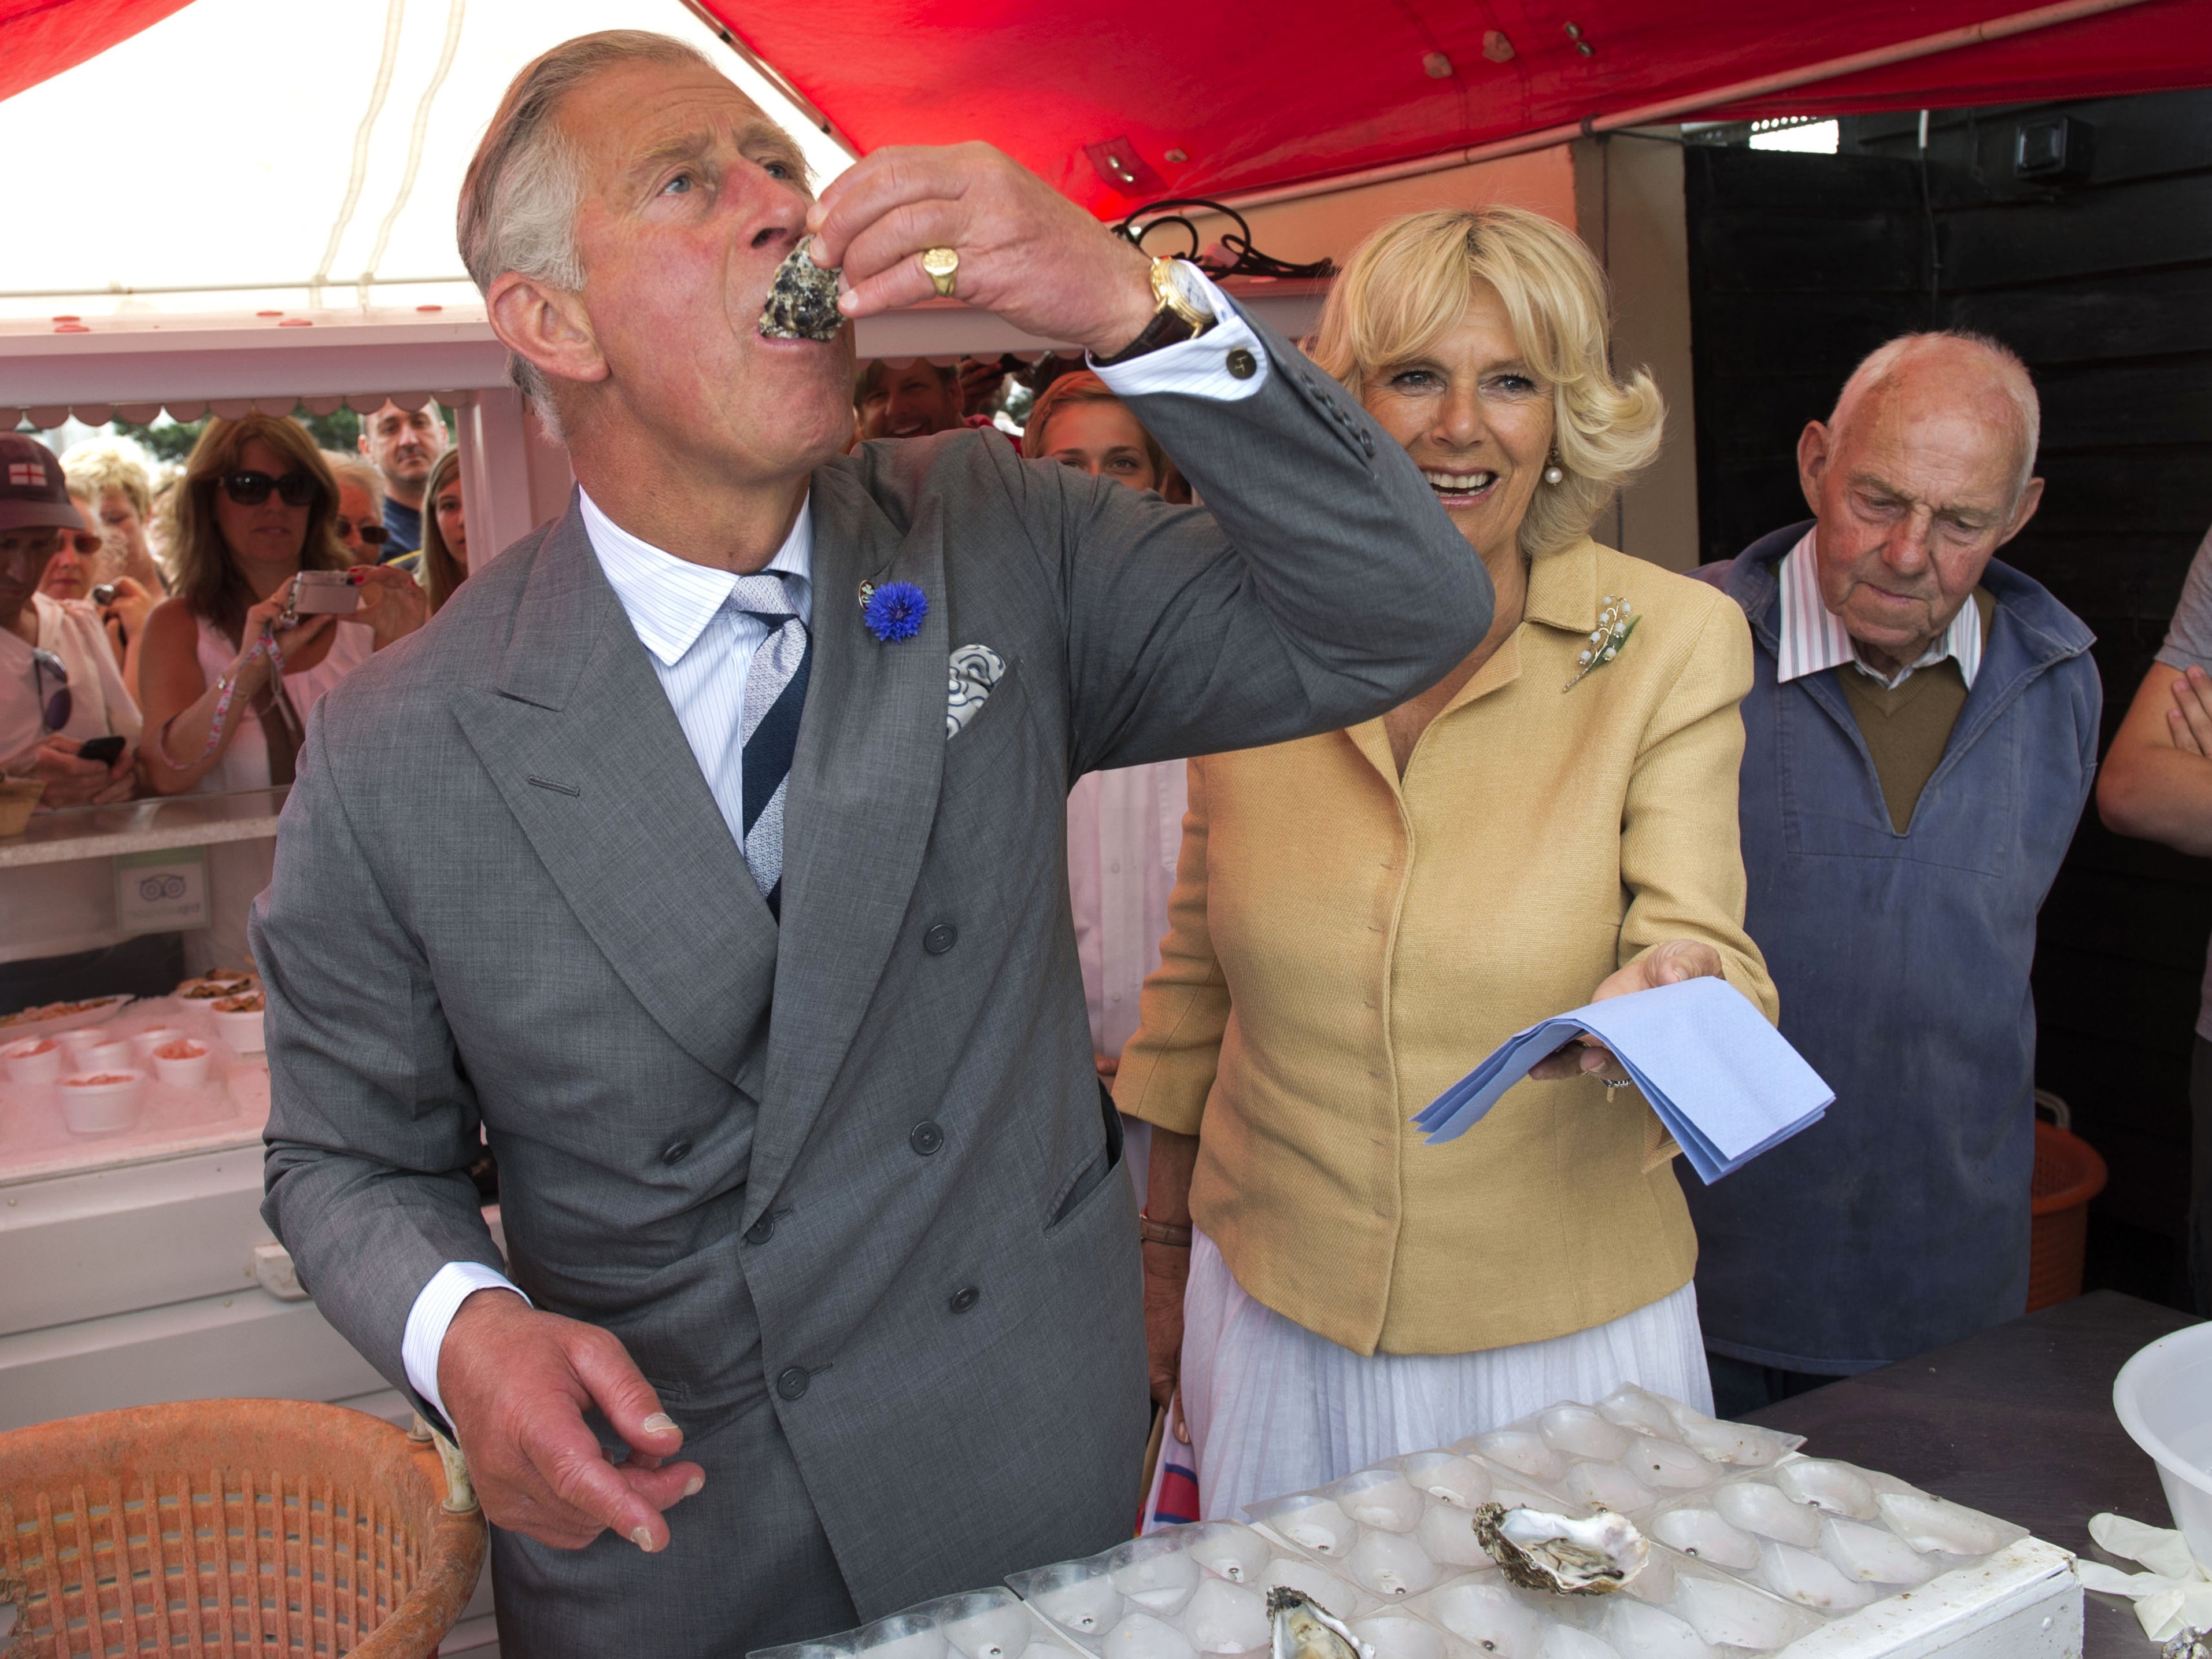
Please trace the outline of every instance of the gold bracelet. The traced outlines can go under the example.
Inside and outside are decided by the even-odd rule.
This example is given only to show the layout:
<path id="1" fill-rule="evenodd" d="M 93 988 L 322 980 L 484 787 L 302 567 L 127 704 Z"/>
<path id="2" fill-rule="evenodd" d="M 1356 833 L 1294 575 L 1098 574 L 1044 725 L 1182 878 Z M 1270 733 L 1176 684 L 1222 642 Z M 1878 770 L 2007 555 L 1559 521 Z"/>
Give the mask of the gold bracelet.
<path id="1" fill-rule="evenodd" d="M 1187 1224 L 1180 1224 L 1160 1222 L 1139 1212 L 1139 1235 L 1142 1241 L 1173 1247 L 1188 1249 L 1191 1247 L 1193 1237 L 1193 1227 Z"/>

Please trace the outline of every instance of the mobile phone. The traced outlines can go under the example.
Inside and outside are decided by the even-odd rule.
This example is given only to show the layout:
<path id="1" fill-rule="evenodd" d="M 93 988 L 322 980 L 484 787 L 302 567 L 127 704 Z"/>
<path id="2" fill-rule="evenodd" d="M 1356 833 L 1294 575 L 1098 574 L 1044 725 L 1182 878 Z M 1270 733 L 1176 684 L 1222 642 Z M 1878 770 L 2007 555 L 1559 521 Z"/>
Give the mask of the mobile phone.
<path id="1" fill-rule="evenodd" d="M 351 615 L 360 608 L 362 595 L 347 571 L 310 571 L 300 573 L 295 583 L 292 608 L 300 616 L 326 614 L 339 616 Z"/>
<path id="2" fill-rule="evenodd" d="M 105 765 L 111 764 L 123 753 L 126 740 L 121 734 L 112 734 L 86 740 L 80 746 L 77 757 Z"/>

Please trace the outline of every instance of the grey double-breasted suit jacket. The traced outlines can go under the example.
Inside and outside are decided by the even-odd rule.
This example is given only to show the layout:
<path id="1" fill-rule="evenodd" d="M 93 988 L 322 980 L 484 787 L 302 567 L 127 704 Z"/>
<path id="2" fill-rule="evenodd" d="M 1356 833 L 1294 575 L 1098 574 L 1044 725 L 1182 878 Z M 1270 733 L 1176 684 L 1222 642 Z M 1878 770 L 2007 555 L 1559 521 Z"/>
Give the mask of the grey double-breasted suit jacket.
<path id="1" fill-rule="evenodd" d="M 319 705 L 253 929 L 266 985 L 272 1092 L 264 1211 L 326 1316 L 398 1386 L 408 1310 L 444 1262 L 500 1262 L 466 1174 L 483 1125 L 499 1160 L 509 1273 L 537 1304 L 617 1334 L 696 1445 L 739 1418 L 785 1441 L 856 1610 L 868 1617 L 1127 1536 L 1147 1420 L 1138 1249 L 1114 1120 L 1094 1077 L 1064 871 L 1064 798 L 1086 770 L 1272 742 L 1367 719 L 1436 680 L 1484 635 L 1489 582 L 1401 448 L 1294 349 L 1261 330 L 1273 368 L 1258 394 L 1233 403 L 1165 394 L 1131 401 L 1208 503 L 1200 511 L 1053 465 L 1021 462 L 996 433 L 867 445 L 813 475 L 813 665 L 787 797 L 781 927 L 770 918 L 574 511 L 484 565 L 428 627 L 356 670 Z M 982 711 L 947 739 L 948 653 L 975 642 L 1007 665 Z M 862 580 L 914 582 L 930 602 L 918 637 L 881 644 L 862 626 Z M 707 1586 L 684 1582 L 741 1651 L 774 1583 Z M 737 1508 L 678 1507 L 672 1528 L 778 1523 Z"/>

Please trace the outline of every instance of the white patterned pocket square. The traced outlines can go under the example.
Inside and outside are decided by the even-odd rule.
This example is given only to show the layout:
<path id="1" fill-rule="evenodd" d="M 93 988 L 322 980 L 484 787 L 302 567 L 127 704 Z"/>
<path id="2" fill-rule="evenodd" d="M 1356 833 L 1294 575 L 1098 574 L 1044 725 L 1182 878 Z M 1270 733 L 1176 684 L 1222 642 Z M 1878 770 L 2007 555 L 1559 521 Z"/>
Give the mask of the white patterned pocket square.
<path id="1" fill-rule="evenodd" d="M 959 647 L 950 653 L 948 693 L 945 719 L 947 741 L 957 736 L 983 708 L 993 690 L 1006 672 L 1005 659 L 989 647 L 976 643 Z"/>

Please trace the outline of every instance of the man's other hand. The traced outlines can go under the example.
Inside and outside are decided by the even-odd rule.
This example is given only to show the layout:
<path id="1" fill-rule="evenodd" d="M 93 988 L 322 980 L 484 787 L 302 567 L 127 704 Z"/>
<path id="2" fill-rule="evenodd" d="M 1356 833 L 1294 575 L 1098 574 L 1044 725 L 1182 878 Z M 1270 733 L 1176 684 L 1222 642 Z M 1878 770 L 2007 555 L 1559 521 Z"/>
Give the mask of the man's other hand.
<path id="1" fill-rule="evenodd" d="M 1081 344 L 1098 356 L 1112 356 L 1133 342 L 1152 320 L 1155 307 L 1146 258 L 1030 172 L 987 143 L 972 143 L 945 148 L 889 147 L 872 152 L 831 183 L 810 210 L 806 224 L 817 238 L 813 257 L 824 267 L 842 267 L 848 292 L 839 301 L 845 315 L 857 319 L 931 298 L 936 291 L 920 257 L 932 246 L 951 246 L 959 257 L 954 297 L 1006 318 L 1031 335 Z"/>
<path id="2" fill-rule="evenodd" d="M 488 1289 L 468 1297 L 448 1326 L 437 1363 L 439 1389 L 486 1516 L 495 1524 L 556 1548 L 580 1549 L 609 1528 L 650 1553 L 666 1547 L 670 1531 L 662 1512 L 703 1488 L 704 1473 L 695 1462 L 664 1463 L 681 1449 L 683 1437 L 617 1338 L 599 1328 L 532 1309 L 519 1295 Z M 623 1462 L 611 1462 L 582 1414 L 595 1405 L 631 1449 Z"/>

